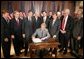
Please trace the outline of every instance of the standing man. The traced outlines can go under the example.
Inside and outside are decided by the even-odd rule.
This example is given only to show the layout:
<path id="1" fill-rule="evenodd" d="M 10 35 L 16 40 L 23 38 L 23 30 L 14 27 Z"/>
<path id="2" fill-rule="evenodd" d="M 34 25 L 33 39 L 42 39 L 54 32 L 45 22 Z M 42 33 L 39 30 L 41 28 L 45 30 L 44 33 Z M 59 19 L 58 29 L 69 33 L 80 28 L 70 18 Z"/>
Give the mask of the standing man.
<path id="1" fill-rule="evenodd" d="M 1 23 L 1 43 L 3 51 L 3 54 L 5 58 L 9 58 L 10 56 L 10 48 L 11 44 L 10 35 L 10 25 L 9 21 L 10 23 L 9 17 L 8 19 L 9 14 L 7 10 L 3 10 L 2 12 Z"/>
<path id="2" fill-rule="evenodd" d="M 69 41 L 71 34 L 73 26 L 73 18 L 68 14 L 70 14 L 70 10 L 69 9 L 65 9 L 64 11 L 64 15 L 61 17 L 61 21 L 60 32 L 60 37 L 62 42 L 61 43 L 62 46 L 60 52 L 64 50 L 63 54 L 66 54 L 67 52 L 68 41 Z"/>
<path id="3" fill-rule="evenodd" d="M 80 57 L 79 53 L 78 55 L 79 49 L 79 43 L 81 39 L 82 37 L 83 39 L 83 18 L 81 16 L 81 12 L 82 11 L 78 10 L 77 15 L 74 21 L 74 22 L 73 35 L 71 43 L 72 45 L 72 52 L 76 57 Z"/>
<path id="4" fill-rule="evenodd" d="M 22 29 L 21 31 L 22 22 L 19 18 L 19 11 L 14 11 L 14 18 L 12 19 L 10 23 L 11 25 L 11 37 L 13 40 L 14 47 L 16 56 L 19 56 L 20 52 L 20 45 L 21 35 Z"/>
<path id="5" fill-rule="evenodd" d="M 25 37 L 24 39 L 22 35 L 21 37 L 20 44 L 21 48 L 20 46 L 21 51 L 21 53 L 24 47 L 24 43 Z M 24 14 L 23 16 L 23 11 L 20 11 L 19 13 L 19 17 L 22 22 L 23 23 L 25 19 Z M 22 27 L 22 26 L 21 25 L 21 27 Z"/>
<path id="6" fill-rule="evenodd" d="M 34 27 L 33 31 L 35 32 L 37 28 L 40 28 L 41 22 L 41 18 L 39 17 L 39 13 L 35 12 L 35 16 L 33 18 L 33 29 Z"/>
<path id="7" fill-rule="evenodd" d="M 51 37 L 58 39 L 58 36 L 60 28 L 60 21 L 61 20 L 57 19 L 57 15 L 54 13 L 52 16 L 53 19 L 52 20 L 49 25 L 50 25 L 49 28 L 49 30 Z"/>
<path id="8" fill-rule="evenodd" d="M 47 12 L 45 11 L 43 11 L 42 23 L 45 23 L 47 28 L 49 28 L 49 19 L 47 15 Z"/>
<path id="9" fill-rule="evenodd" d="M 31 10 L 29 10 L 28 13 L 27 18 L 23 21 L 22 28 L 22 34 L 23 32 L 22 36 L 25 37 L 25 57 L 27 55 L 29 42 L 31 41 L 31 36 L 33 32 L 33 21 L 32 14 L 33 14 Z"/>

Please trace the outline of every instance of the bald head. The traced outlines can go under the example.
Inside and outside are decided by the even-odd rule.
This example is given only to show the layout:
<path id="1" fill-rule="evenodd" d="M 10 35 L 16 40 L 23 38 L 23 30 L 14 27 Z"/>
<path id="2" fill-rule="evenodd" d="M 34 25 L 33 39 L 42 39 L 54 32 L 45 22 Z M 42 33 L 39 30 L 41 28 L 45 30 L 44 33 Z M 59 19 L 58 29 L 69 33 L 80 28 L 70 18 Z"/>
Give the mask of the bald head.
<path id="1" fill-rule="evenodd" d="M 57 15 L 58 17 L 61 16 L 61 12 L 57 12 Z"/>

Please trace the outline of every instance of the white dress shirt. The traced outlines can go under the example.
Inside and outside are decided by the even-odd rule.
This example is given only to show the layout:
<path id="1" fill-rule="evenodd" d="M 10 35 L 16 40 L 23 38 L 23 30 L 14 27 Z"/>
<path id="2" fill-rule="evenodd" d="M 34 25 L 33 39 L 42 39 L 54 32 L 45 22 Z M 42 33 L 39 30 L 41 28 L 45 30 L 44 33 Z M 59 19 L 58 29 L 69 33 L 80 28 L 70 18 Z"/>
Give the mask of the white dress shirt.
<path id="1" fill-rule="evenodd" d="M 66 25 L 68 17 L 67 15 L 65 18 L 64 26 L 63 30 L 65 30 Z"/>
<path id="2" fill-rule="evenodd" d="M 31 17 L 28 16 L 28 20 L 31 21 Z"/>
<path id="3" fill-rule="evenodd" d="M 19 19 L 17 18 L 14 19 L 19 23 Z"/>
<path id="4" fill-rule="evenodd" d="M 56 20 L 57 19 L 53 19 L 52 26 L 53 26 Z"/>
<path id="5" fill-rule="evenodd" d="M 48 17 L 44 16 L 43 19 L 44 24 L 46 22 L 46 18 Z"/>

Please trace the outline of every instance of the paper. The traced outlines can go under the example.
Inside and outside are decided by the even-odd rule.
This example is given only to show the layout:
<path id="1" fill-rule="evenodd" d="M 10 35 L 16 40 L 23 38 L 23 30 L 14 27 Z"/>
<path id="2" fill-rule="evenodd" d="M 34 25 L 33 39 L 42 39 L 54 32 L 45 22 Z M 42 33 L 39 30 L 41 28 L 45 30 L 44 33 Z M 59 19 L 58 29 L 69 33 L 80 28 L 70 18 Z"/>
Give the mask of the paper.
<path id="1" fill-rule="evenodd" d="M 42 40 L 38 38 L 35 38 L 31 40 L 35 43 L 43 42 L 42 41 Z"/>

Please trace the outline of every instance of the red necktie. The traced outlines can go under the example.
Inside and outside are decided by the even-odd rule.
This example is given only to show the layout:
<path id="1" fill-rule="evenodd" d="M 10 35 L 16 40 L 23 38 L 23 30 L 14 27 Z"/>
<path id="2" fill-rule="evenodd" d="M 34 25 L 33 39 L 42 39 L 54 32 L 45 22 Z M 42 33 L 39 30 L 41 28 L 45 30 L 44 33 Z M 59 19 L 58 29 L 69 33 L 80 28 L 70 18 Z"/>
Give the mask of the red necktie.
<path id="1" fill-rule="evenodd" d="M 63 18 L 61 29 L 63 30 L 64 28 L 65 18 Z"/>

